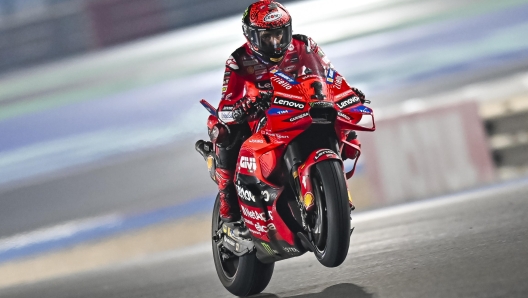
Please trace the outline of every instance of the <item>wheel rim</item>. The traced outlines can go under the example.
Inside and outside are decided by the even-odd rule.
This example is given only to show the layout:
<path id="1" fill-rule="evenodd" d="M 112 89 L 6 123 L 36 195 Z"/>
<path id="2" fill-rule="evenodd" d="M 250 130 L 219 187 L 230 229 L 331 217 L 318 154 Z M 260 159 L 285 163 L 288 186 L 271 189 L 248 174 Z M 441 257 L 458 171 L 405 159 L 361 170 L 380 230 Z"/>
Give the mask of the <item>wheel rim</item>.
<path id="1" fill-rule="evenodd" d="M 326 217 L 325 195 L 319 173 L 314 173 L 313 187 L 315 200 L 315 206 L 314 210 L 309 213 L 310 219 L 310 227 L 312 230 L 312 236 L 315 247 L 320 253 L 323 253 L 326 247 L 327 226 Z"/>
<path id="2" fill-rule="evenodd" d="M 216 240 L 218 241 L 213 240 L 214 254 L 215 252 L 217 258 L 219 262 L 225 277 L 230 280 L 233 280 L 238 270 L 239 258 L 226 249 L 222 244 L 220 239 Z M 217 235 L 216 233 L 220 228 L 223 224 L 219 216 L 217 220 L 216 226 L 213 232 Z M 230 259 L 225 259 L 224 255 L 228 255 Z"/>

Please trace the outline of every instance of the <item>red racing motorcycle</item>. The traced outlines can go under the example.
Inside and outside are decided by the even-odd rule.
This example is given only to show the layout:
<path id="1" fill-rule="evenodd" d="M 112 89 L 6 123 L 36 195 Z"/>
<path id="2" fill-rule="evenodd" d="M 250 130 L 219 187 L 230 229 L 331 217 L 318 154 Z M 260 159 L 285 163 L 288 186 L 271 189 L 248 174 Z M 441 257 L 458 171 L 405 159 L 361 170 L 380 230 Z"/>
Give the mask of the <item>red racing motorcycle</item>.
<path id="1" fill-rule="evenodd" d="M 326 267 L 336 267 L 344 261 L 347 255 L 352 232 L 350 216 L 353 206 L 346 182 L 353 175 L 361 150 L 355 131 L 375 131 L 373 111 L 364 105 L 344 80 L 334 69 L 324 67 L 316 53 L 302 53 L 299 58 L 303 66 L 298 73 L 290 73 L 279 65 L 269 70 L 273 92 L 267 104 L 262 104 L 260 121 L 252 130 L 252 134 L 242 145 L 238 157 L 235 180 L 242 216 L 240 222 L 224 223 L 219 218 L 219 198 L 215 202 L 212 227 L 212 246 L 215 265 L 218 276 L 225 288 L 235 295 L 242 296 L 257 294 L 264 290 L 271 278 L 275 262 L 301 255 L 308 251 L 313 252 L 318 261 Z M 201 102 L 211 114 L 208 121 L 215 124 L 209 127 L 213 147 L 228 133 L 227 123 L 220 120 L 219 112 L 203 99 Z M 215 154 L 205 154 L 199 151 L 207 161 L 211 177 L 215 181 Z M 343 156 L 354 160 L 353 167 L 348 173 L 344 171 Z M 370 126 L 363 126 L 358 123 L 365 116 L 371 117 Z M 215 148 L 207 148 L 213 152 Z"/>

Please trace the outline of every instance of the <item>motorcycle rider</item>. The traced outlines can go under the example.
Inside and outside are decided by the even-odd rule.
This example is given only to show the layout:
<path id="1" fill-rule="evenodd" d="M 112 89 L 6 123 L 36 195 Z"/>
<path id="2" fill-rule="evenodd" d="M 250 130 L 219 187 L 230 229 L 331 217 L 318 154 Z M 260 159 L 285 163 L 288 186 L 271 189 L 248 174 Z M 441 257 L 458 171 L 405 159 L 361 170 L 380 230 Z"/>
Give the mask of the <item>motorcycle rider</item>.
<path id="1" fill-rule="evenodd" d="M 250 137 L 252 129 L 258 124 L 260 118 L 257 107 L 269 101 L 268 95 L 271 90 L 271 86 L 269 69 L 279 64 L 286 71 L 292 71 L 291 75 L 295 77 L 299 67 L 299 53 L 304 46 L 306 51 L 318 55 L 324 67 L 333 68 L 329 60 L 321 49 L 311 38 L 304 35 L 292 35 L 292 18 L 286 9 L 279 3 L 272 0 L 261 0 L 250 5 L 243 14 L 242 25 L 243 33 L 248 41 L 233 52 L 226 62 L 221 99 L 218 109 L 218 118 L 224 123 L 235 121 L 237 124 L 228 125 L 229 135 L 228 140 L 220 144 L 216 142 L 216 152 L 212 152 L 212 143 L 200 141 L 196 144 L 196 149 L 207 159 L 208 155 L 214 154 L 216 162 L 214 177 L 219 186 L 220 216 L 224 222 L 231 222 L 240 220 L 240 208 L 238 202 L 237 193 L 233 181 L 238 155 L 243 141 Z M 365 97 L 363 93 L 354 87 L 353 90 L 363 102 Z M 210 134 L 215 123 L 208 120 L 208 126 Z"/>

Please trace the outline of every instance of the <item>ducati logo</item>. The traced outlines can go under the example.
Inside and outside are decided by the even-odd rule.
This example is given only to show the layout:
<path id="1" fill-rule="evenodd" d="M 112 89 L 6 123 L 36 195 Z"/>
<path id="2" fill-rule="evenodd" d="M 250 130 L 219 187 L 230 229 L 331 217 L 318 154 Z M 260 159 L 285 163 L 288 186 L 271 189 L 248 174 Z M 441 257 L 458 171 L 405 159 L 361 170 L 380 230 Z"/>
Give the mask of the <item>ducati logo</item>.
<path id="1" fill-rule="evenodd" d="M 244 157 L 243 155 L 240 160 L 240 167 L 244 169 L 246 169 L 250 172 L 254 172 L 256 169 L 256 162 L 255 158 Z"/>

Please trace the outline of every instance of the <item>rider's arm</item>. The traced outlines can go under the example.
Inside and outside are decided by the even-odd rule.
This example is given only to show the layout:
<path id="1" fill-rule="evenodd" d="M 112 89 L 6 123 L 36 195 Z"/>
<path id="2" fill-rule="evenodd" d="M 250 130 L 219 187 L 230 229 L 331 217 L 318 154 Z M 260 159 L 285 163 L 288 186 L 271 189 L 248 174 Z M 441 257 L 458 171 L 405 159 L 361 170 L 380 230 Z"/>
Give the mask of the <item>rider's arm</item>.
<path id="1" fill-rule="evenodd" d="M 230 56 L 226 62 L 225 72 L 224 73 L 222 91 L 221 100 L 218 108 L 220 121 L 221 120 L 224 122 L 231 122 L 235 120 L 233 117 L 233 112 L 234 108 L 237 103 L 244 95 L 245 84 L 246 82 L 244 78 L 240 73 L 239 67 L 233 56 Z"/>

